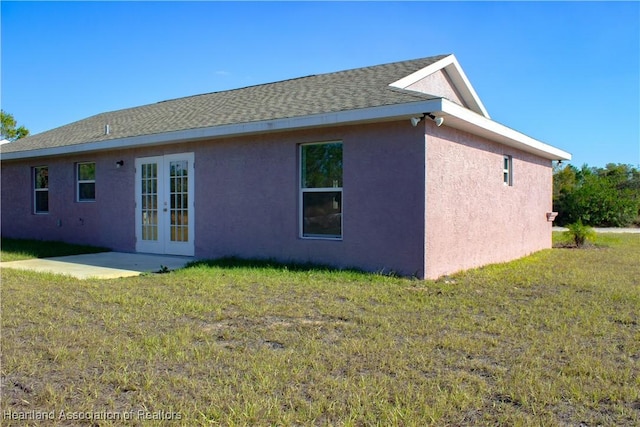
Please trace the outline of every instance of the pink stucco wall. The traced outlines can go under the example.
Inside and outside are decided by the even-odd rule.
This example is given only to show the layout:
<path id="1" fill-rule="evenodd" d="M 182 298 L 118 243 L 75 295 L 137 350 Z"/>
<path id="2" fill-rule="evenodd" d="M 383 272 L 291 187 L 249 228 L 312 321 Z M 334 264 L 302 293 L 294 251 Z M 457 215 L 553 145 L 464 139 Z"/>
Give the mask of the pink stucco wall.
<path id="1" fill-rule="evenodd" d="M 249 136 L 27 161 L 2 161 L 2 236 L 54 240 L 98 245 L 129 252 L 135 251 L 134 163 L 136 158 L 185 152 L 195 152 L 195 256 L 202 258 L 229 256 L 271 258 L 286 261 L 311 262 L 434 278 L 460 270 L 489 263 L 507 261 L 550 246 L 551 226 L 545 215 L 551 208 L 551 166 L 549 161 L 472 136 L 445 126 L 438 128 L 428 119 L 415 128 L 406 120 L 391 122 Z M 343 141 L 343 239 L 338 241 L 305 239 L 299 238 L 299 145 L 303 143 Z M 75 202 L 75 162 L 96 161 L 96 203 Z M 32 214 L 32 166 L 48 165 L 50 178 L 49 215 Z M 502 181 L 503 154 L 513 155 L 515 184 L 508 188 Z M 124 160 L 124 167 L 115 168 L 118 160 Z"/>
<path id="2" fill-rule="evenodd" d="M 426 203 L 428 207 L 426 217 L 426 240 L 425 261 L 427 278 L 434 278 L 461 270 L 487 264 L 508 261 L 551 246 L 551 222 L 547 222 L 546 215 L 552 208 L 552 174 L 551 161 L 446 127 L 439 128 L 428 122 L 427 131 Z M 503 155 L 511 155 L 513 159 L 513 186 L 505 186 L 503 182 Z"/>
<path id="3" fill-rule="evenodd" d="M 1 213 L 2 235 L 8 237 L 50 240 L 61 240 L 73 243 L 105 246 L 118 250 L 131 250 L 134 241 L 128 230 L 133 226 L 133 219 L 129 214 L 133 209 L 133 190 L 127 191 L 133 188 L 133 164 L 128 162 L 121 168 L 116 168 L 115 162 L 127 155 L 117 151 L 98 155 L 83 155 L 22 161 L 3 161 L 1 172 Z M 76 202 L 75 173 L 76 162 L 96 162 L 96 202 Z M 33 196 L 32 167 L 49 166 L 49 214 L 33 214 Z"/>
<path id="4" fill-rule="evenodd" d="M 196 255 L 207 257 L 234 255 L 245 257 L 272 257 L 283 260 L 324 263 L 345 267 L 353 266 L 376 271 L 396 271 L 403 274 L 421 274 L 424 255 L 424 203 L 424 145 L 420 130 L 406 121 L 392 123 L 352 126 L 256 136 L 198 144 L 196 151 L 196 225 Z M 333 141 L 343 141 L 343 239 L 338 241 L 299 239 L 299 187 L 298 146 L 302 143 Z"/>
<path id="5" fill-rule="evenodd" d="M 462 106 L 466 106 L 461 96 L 451 81 L 445 70 L 438 70 L 407 87 L 406 89 L 417 91 L 445 98 Z"/>
<path id="6" fill-rule="evenodd" d="M 325 263 L 343 267 L 353 266 L 369 270 L 422 275 L 424 255 L 424 130 L 404 121 L 251 136 L 127 150 L 111 153 L 98 153 L 30 161 L 5 161 L 2 165 L 2 236 L 86 243 L 104 246 L 123 251 L 135 252 L 134 158 L 186 152 L 195 152 L 195 256 L 203 258 L 229 256 L 274 258 L 285 261 Z M 343 239 L 339 241 L 304 239 L 299 238 L 299 181 L 298 148 L 300 143 L 342 141 L 344 166 L 343 187 Z M 75 203 L 74 163 L 96 161 L 96 203 Z M 43 215 L 33 215 L 31 167 L 48 165 L 50 180 L 50 213 Z M 118 160 L 124 160 L 123 168 L 115 168 Z"/>

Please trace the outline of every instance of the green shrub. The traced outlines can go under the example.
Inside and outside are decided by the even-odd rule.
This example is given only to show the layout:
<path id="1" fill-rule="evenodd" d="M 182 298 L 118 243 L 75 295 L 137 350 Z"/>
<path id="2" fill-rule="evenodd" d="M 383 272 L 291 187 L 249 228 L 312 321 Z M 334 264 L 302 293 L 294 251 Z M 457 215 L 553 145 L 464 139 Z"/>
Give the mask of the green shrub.
<path id="1" fill-rule="evenodd" d="M 553 207 L 559 213 L 556 224 L 561 226 L 579 221 L 592 226 L 617 227 L 625 227 L 631 225 L 638 217 L 640 213 L 640 171 L 629 165 L 622 165 L 608 164 L 605 168 L 589 167 L 585 164 L 580 170 L 571 165 L 561 168 L 557 166 L 554 172 Z"/>
<path id="2" fill-rule="evenodd" d="M 573 240 L 577 247 L 581 247 L 585 244 L 587 240 L 595 240 L 596 234 L 593 228 L 590 227 L 583 224 L 580 218 L 578 221 L 572 224 L 565 225 L 568 229 L 564 234 Z"/>

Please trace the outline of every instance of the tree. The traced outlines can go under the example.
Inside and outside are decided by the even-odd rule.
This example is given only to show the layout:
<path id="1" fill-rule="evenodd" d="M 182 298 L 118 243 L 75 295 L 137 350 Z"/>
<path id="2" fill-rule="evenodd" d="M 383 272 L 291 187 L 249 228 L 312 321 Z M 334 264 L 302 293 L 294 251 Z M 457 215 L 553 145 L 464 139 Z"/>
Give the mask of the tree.
<path id="1" fill-rule="evenodd" d="M 570 165 L 563 168 L 556 167 L 554 171 L 554 189 L 553 196 L 554 210 L 559 213 L 557 223 L 563 225 L 580 222 L 593 226 L 606 226 L 621 227 L 629 225 L 638 219 L 640 207 L 640 171 L 629 165 L 619 164 L 608 164 L 605 168 L 589 167 L 585 165 L 580 169 Z"/>
<path id="2" fill-rule="evenodd" d="M 576 178 L 578 170 L 573 165 L 562 166 L 559 164 L 554 165 L 553 178 L 553 198 L 554 202 L 563 200 L 566 195 L 574 190 L 577 184 L 576 182 Z"/>
<path id="3" fill-rule="evenodd" d="M 17 122 L 12 115 L 0 109 L 0 117 L 1 121 L 0 132 L 0 139 L 5 139 L 10 141 L 14 141 L 21 138 L 25 137 L 29 135 L 29 130 L 23 126 L 17 127 Z"/>

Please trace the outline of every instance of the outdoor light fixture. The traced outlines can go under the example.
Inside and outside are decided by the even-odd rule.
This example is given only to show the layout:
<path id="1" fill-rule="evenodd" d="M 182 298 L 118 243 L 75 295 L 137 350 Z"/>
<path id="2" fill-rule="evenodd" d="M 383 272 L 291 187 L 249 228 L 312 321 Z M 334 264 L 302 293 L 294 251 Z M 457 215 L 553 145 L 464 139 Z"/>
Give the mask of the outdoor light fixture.
<path id="1" fill-rule="evenodd" d="M 123 160 L 120 160 L 116 162 L 116 167 L 119 168 L 123 166 L 124 162 Z"/>
<path id="2" fill-rule="evenodd" d="M 435 122 L 436 126 L 440 127 L 443 123 L 444 121 L 444 117 L 440 116 L 436 116 L 430 113 L 426 113 L 419 117 L 412 117 L 410 120 L 413 127 L 416 127 L 421 120 L 425 117 L 429 117 L 431 119 Z"/>
<path id="3" fill-rule="evenodd" d="M 443 123 L 444 122 L 444 118 L 441 116 L 436 116 L 430 113 L 425 114 L 435 122 L 436 126 L 440 127 Z"/>

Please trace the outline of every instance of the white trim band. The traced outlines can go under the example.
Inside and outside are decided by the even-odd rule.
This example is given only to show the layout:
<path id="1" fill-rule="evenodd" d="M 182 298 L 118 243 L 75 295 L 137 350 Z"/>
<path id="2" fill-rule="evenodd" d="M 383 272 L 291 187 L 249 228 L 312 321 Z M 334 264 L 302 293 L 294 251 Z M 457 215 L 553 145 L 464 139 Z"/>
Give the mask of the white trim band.
<path id="1" fill-rule="evenodd" d="M 280 119 L 201 128 L 138 136 L 65 146 L 7 153 L 1 153 L 1 160 L 12 160 L 120 149 L 159 145 L 234 136 L 320 127 L 408 119 L 428 113 L 445 118 L 443 126 L 450 126 L 552 160 L 571 160 L 571 154 L 527 136 L 446 99 L 439 98 L 431 100 L 377 107 Z"/>

